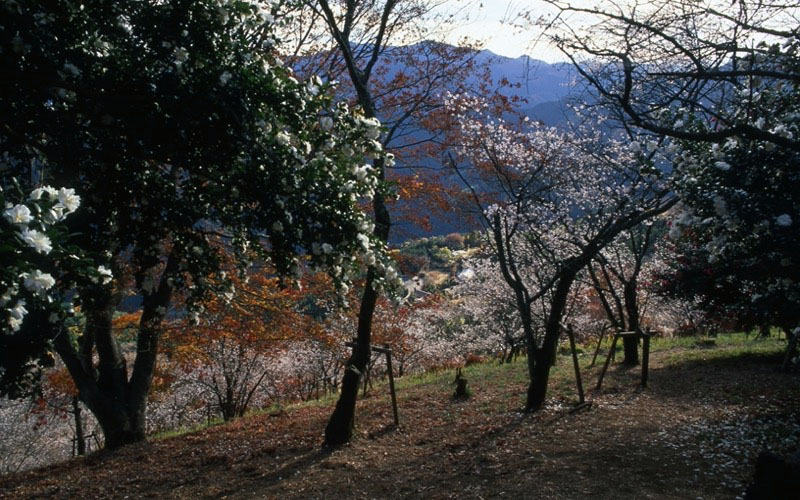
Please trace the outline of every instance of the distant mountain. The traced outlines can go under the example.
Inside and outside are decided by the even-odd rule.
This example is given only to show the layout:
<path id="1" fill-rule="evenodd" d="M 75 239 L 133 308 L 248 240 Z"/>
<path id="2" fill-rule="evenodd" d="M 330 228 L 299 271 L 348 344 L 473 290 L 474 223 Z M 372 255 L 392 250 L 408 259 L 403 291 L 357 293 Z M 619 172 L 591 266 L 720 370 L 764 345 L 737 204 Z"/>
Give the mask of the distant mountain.
<path id="1" fill-rule="evenodd" d="M 533 108 L 541 103 L 561 101 L 574 90 L 575 73 L 571 64 L 565 63 L 551 64 L 525 56 L 517 58 L 510 58 L 498 55 L 488 50 L 482 50 L 476 57 L 478 64 L 485 64 L 489 67 L 492 78 L 496 83 L 505 77 L 511 84 L 520 85 L 513 92 L 527 100 L 527 106 Z"/>
<path id="2" fill-rule="evenodd" d="M 515 95 L 521 98 L 519 102 L 519 110 L 531 119 L 552 126 L 562 125 L 573 116 L 566 103 L 569 96 L 576 91 L 576 74 L 572 65 L 568 63 L 551 64 L 525 56 L 514 58 L 504 57 L 486 49 L 475 54 L 477 68 L 489 68 L 489 74 L 496 87 L 502 80 L 507 80 L 510 86 L 501 91 L 507 96 Z M 429 214 L 432 230 L 428 231 L 406 224 L 401 224 L 392 231 L 391 243 L 397 244 L 408 239 L 423 236 L 439 235 L 455 232 L 467 232 L 477 228 L 458 217 Z M 390 79 L 398 72 L 405 69 L 402 64 L 396 63 L 382 69 L 383 78 Z M 294 68 L 302 74 L 303 64 L 301 60 Z M 455 186 L 460 185 L 460 181 L 454 176 L 450 181 Z M 417 138 L 417 133 L 412 132 L 406 137 Z M 418 45 L 432 44 L 438 42 L 424 41 Z M 428 209 L 420 207 L 419 213 L 427 213 Z M 413 210 L 413 202 L 405 202 L 412 205 L 405 208 Z M 418 139 L 422 139 L 426 134 L 420 133 Z M 476 73 L 474 82 L 481 76 Z M 435 169 L 436 165 L 429 165 Z"/>

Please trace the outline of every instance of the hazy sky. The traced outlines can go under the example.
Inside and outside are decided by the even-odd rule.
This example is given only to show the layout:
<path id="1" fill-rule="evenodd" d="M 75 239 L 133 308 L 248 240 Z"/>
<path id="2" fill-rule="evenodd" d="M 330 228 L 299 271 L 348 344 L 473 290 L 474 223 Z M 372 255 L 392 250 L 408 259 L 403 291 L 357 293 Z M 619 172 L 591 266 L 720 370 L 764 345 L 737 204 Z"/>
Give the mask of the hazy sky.
<path id="1" fill-rule="evenodd" d="M 532 9 L 537 14 L 543 13 L 544 4 L 531 0 L 489 0 L 479 1 L 449 0 L 441 11 L 458 12 L 461 19 L 456 28 L 447 34 L 447 41 L 454 43 L 463 37 L 467 37 L 483 41 L 485 47 L 495 53 L 514 58 L 526 54 L 534 58 L 550 62 L 566 60 L 561 54 L 542 40 L 537 42 L 538 31 L 529 26 L 523 27 L 514 25 L 527 24 L 519 18 L 520 13 Z"/>

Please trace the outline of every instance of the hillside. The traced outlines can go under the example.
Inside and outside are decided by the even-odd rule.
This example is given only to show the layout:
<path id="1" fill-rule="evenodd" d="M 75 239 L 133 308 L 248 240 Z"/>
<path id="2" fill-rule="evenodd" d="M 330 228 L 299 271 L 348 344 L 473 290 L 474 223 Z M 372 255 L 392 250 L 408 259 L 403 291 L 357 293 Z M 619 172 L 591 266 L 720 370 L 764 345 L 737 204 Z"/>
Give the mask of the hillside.
<path id="1" fill-rule="evenodd" d="M 588 393 L 593 407 L 572 413 L 568 412 L 575 400 L 574 383 L 568 356 L 561 356 L 551 384 L 551 398 L 546 410 L 533 416 L 520 413 L 526 379 L 524 361 L 502 366 L 495 362 L 473 365 L 464 369 L 473 395 L 465 401 L 452 400 L 452 370 L 399 380 L 400 429 L 393 429 L 385 386 L 376 386 L 371 396 L 359 402 L 358 437 L 350 446 L 331 452 L 320 449 L 321 433 L 333 401 L 296 406 L 280 412 L 262 414 L 191 433 L 150 442 L 0 479 L 0 497 L 5 498 L 439 498 L 676 498 L 733 498 L 740 495 L 752 474 L 755 457 L 762 448 L 784 453 L 797 450 L 800 428 L 800 376 L 776 371 L 783 343 L 775 339 L 754 341 L 737 334 L 699 343 L 692 339 L 656 342 L 651 361 L 650 384 L 646 390 L 638 390 L 639 369 L 625 370 L 613 364 L 601 393 Z M 599 369 L 584 370 L 585 386 L 593 387 Z M 589 354 L 581 357 L 582 369 L 590 362 Z"/>

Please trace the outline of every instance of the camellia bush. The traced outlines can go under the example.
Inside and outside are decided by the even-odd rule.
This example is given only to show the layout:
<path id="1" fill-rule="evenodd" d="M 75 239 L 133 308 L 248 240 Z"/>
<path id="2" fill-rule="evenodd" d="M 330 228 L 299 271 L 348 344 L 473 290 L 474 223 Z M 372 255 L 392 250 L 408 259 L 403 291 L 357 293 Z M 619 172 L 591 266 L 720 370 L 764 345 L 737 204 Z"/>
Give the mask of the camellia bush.
<path id="1" fill-rule="evenodd" d="M 713 290 L 686 290 L 714 301 L 714 295 L 727 289 L 727 307 L 743 319 L 749 317 L 790 330 L 800 321 L 797 305 L 800 300 L 800 191 L 799 152 L 796 139 L 800 136 L 800 103 L 797 80 L 769 77 L 769 69 L 780 75 L 797 74 L 800 64 L 797 54 L 800 43 L 796 40 L 764 47 L 764 53 L 752 56 L 762 76 L 743 79 L 730 89 L 739 96 L 739 105 L 727 110 L 734 120 L 754 129 L 752 133 L 732 136 L 717 142 L 705 142 L 678 138 L 674 140 L 675 162 L 674 185 L 683 202 L 681 211 L 676 215 L 671 234 L 675 238 L 692 239 L 679 245 L 685 253 L 701 254 L 705 261 L 699 264 L 716 283 Z M 665 113 L 663 119 L 685 130 L 689 136 L 706 134 L 719 128 L 688 109 L 681 109 L 673 113 Z"/>
<path id="2" fill-rule="evenodd" d="M 3 263 L 0 272 L 0 364 L 0 385 L 9 395 L 20 396 L 27 393 L 36 383 L 41 372 L 36 368 L 52 364 L 52 357 L 41 342 L 33 342 L 20 331 L 30 311 L 35 313 L 52 325 L 60 324 L 72 314 L 72 302 L 65 292 L 79 280 L 91 282 L 107 282 L 111 280 L 111 272 L 103 266 L 95 268 L 91 259 L 79 257 L 81 250 L 68 244 L 63 221 L 80 207 L 80 197 L 76 195 L 74 189 L 45 186 L 35 189 L 26 196 L 12 178 L 10 186 L 0 192 L 0 207 L 4 207 L 0 224 L 0 258 Z"/>
<path id="3" fill-rule="evenodd" d="M 13 178 L 24 179 L 23 188 L 37 188 L 43 181 L 70 188 L 81 200 L 81 209 L 64 222 L 70 244 L 93 256 L 96 269 L 108 270 L 115 279 L 86 280 L 71 291 L 86 320 L 82 334 L 74 337 L 58 323 L 30 315 L 18 333 L 43 351 L 51 349 L 62 358 L 86 404 L 101 425 L 109 448 L 144 439 L 146 402 L 156 364 L 162 322 L 167 315 L 192 311 L 208 293 L 229 293 L 231 284 L 222 273 L 220 250 L 212 242 L 221 238 L 238 256 L 242 268 L 254 257 L 269 262 L 282 277 L 299 276 L 303 265 L 329 272 L 342 292 L 361 265 L 376 268 L 376 289 L 399 287 L 398 278 L 359 203 L 385 191 L 370 162 L 382 156 L 379 122 L 341 104 L 333 105 L 328 84 L 313 76 L 300 83 L 273 53 L 281 4 L 243 1 L 169 1 L 125 0 L 117 2 L 2 2 L 0 20 L 0 92 L 0 153 L 3 159 L 0 181 L 5 189 Z M 142 316 L 135 337 L 135 360 L 127 364 L 110 325 L 126 288 L 141 299 Z M 176 294 L 182 295 L 181 311 L 170 312 Z"/>

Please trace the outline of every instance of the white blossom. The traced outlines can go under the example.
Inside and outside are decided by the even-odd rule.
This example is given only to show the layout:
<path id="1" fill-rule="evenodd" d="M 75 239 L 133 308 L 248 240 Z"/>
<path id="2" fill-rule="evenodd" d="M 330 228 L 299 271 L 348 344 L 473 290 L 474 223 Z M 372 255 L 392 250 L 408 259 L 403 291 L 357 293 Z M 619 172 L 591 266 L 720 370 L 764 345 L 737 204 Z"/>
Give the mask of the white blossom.
<path id="1" fill-rule="evenodd" d="M 332 130 L 334 123 L 332 118 L 327 116 L 324 116 L 320 118 L 320 124 L 321 128 L 325 131 L 329 131 Z"/>
<path id="2" fill-rule="evenodd" d="M 51 288 L 55 283 L 54 278 L 48 273 L 43 273 L 38 269 L 33 271 L 30 273 L 24 273 L 22 276 L 24 280 L 23 284 L 27 290 L 36 293 L 41 293 Z"/>
<path id="3" fill-rule="evenodd" d="M 33 220 L 30 209 L 26 205 L 19 204 L 5 210 L 4 217 L 11 223 L 25 225 L 29 223 Z"/>
<path id="4" fill-rule="evenodd" d="M 283 131 L 276 134 L 275 139 L 277 143 L 283 146 L 286 146 L 290 144 L 291 140 L 291 139 L 290 135 Z"/>
<path id="5" fill-rule="evenodd" d="M 727 171 L 731 169 L 731 165 L 726 162 L 722 161 L 718 161 L 714 163 L 715 167 L 723 171 Z"/>
<path id="6" fill-rule="evenodd" d="M 23 241 L 33 248 L 39 253 L 48 254 L 52 249 L 51 241 L 45 234 L 39 231 L 27 228 L 24 228 L 21 234 Z"/>
<path id="7" fill-rule="evenodd" d="M 102 284 L 106 284 L 110 283 L 113 277 L 112 273 L 109 269 L 102 265 L 100 265 L 97 270 L 99 275 L 100 275 Z"/>
<path id="8" fill-rule="evenodd" d="M 25 306 L 27 302 L 23 299 L 18 301 L 13 308 L 9 310 L 11 317 L 15 318 L 21 321 L 28 312 Z"/>
<path id="9" fill-rule="evenodd" d="M 40 200 L 43 193 L 47 193 L 51 199 L 55 199 L 58 194 L 58 190 L 55 189 L 49 186 L 42 186 L 42 187 L 34 189 L 29 196 L 29 199 L 34 200 Z"/>
<path id="10" fill-rule="evenodd" d="M 79 196 L 75 194 L 75 190 L 71 188 L 60 188 L 57 193 L 58 205 L 64 209 L 66 215 L 73 213 L 79 208 L 81 200 Z"/>

